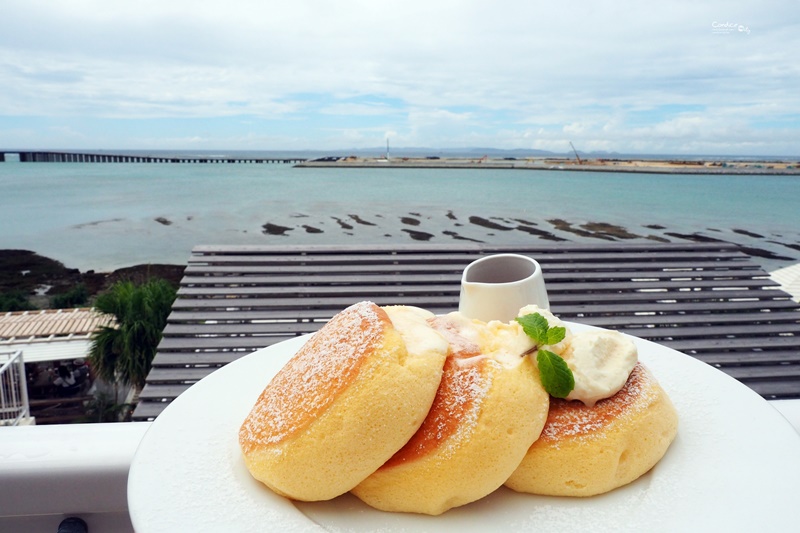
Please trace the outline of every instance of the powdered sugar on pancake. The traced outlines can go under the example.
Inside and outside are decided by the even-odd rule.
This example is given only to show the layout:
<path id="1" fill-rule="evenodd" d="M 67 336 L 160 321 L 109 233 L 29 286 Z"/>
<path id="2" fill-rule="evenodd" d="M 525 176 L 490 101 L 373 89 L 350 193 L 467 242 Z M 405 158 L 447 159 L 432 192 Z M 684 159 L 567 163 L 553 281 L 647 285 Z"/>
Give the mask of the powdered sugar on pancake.
<path id="1" fill-rule="evenodd" d="M 442 378 L 435 399 L 427 417 L 420 428 L 404 447 L 393 456 L 384 466 L 389 467 L 416 459 L 434 451 L 443 455 L 443 459 L 447 458 L 463 440 L 462 435 L 469 434 L 477 424 L 482 406 L 482 402 L 491 386 L 492 371 L 486 365 L 496 365 L 496 362 L 482 355 L 480 348 L 473 340 L 462 335 L 460 327 L 446 317 L 437 317 L 428 321 L 449 343 L 449 354 L 444 366 Z"/>
<path id="2" fill-rule="evenodd" d="M 340 312 L 307 342 L 275 376 L 262 393 L 240 430 L 240 442 L 245 453 L 261 445 L 280 442 L 308 425 L 331 405 L 335 399 L 355 378 L 368 354 L 381 339 L 385 331 L 391 324 L 385 312 L 372 302 L 360 302 Z"/>
<path id="3" fill-rule="evenodd" d="M 610 398 L 599 401 L 591 408 L 576 400 L 571 401 L 552 398 L 548 418 L 540 438 L 556 442 L 565 438 L 591 438 L 600 434 L 602 429 L 648 406 L 652 401 L 652 375 L 641 363 L 637 363 L 624 387 L 615 395 Z"/>
<path id="4" fill-rule="evenodd" d="M 390 467 L 422 457 L 431 452 L 444 453 L 442 458 L 446 459 L 462 440 L 459 436 L 470 433 L 477 423 L 481 408 L 481 402 L 491 385 L 491 373 L 483 367 L 493 361 L 482 357 L 471 357 L 465 360 L 450 354 L 445 363 L 442 379 L 431 409 L 423 424 L 406 445 L 387 462 L 385 467 Z"/>

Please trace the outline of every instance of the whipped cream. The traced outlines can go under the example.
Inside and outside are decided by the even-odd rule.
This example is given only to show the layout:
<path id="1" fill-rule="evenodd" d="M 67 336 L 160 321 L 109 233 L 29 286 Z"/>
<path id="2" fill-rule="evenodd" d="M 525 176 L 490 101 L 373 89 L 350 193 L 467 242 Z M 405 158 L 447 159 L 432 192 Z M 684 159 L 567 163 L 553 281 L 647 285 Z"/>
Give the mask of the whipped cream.
<path id="1" fill-rule="evenodd" d="M 573 372 L 575 387 L 567 397 L 568 400 L 579 400 L 588 406 L 593 406 L 597 401 L 613 396 L 624 386 L 638 360 L 638 354 L 635 344 L 619 332 L 608 330 L 580 332 L 572 336 L 566 349 L 560 354 Z"/>
<path id="2" fill-rule="evenodd" d="M 443 336 L 429 325 L 428 319 L 433 318 L 435 314 L 421 308 L 410 306 L 387 306 L 382 307 L 389 317 L 394 327 L 400 334 L 406 346 L 407 352 L 411 354 L 439 353 L 446 354 L 448 350 L 448 343 Z"/>
<path id="3" fill-rule="evenodd" d="M 578 400 L 591 407 L 598 401 L 613 396 L 624 386 L 638 360 L 638 354 L 635 344 L 627 337 L 618 332 L 610 330 L 594 330 L 573 334 L 564 322 L 547 310 L 534 305 L 528 305 L 519 310 L 518 316 L 538 313 L 547 320 L 549 327 L 565 327 L 565 338 L 557 344 L 540 346 L 561 356 L 566 362 L 573 374 L 575 385 L 567 400 Z M 515 321 L 508 323 L 495 320 L 488 322 L 470 318 L 458 312 L 453 312 L 438 318 L 446 320 L 450 328 L 466 341 L 478 347 L 483 356 L 490 357 L 507 367 L 514 367 L 524 360 L 521 356 L 532 349 L 535 343 L 524 331 L 521 325 Z M 384 308 L 396 325 L 395 314 L 402 315 L 397 318 L 414 322 L 435 317 L 432 313 L 417 308 L 399 306 Z"/>
<path id="4" fill-rule="evenodd" d="M 487 323 L 477 319 L 472 319 L 458 312 L 452 312 L 443 317 L 458 333 L 463 338 L 479 347 L 482 354 L 493 359 L 505 367 L 512 368 L 520 364 L 522 360 L 521 355 L 533 347 L 534 343 L 524 332 L 521 326 L 517 322 L 506 323 L 498 321 L 491 321 Z"/>

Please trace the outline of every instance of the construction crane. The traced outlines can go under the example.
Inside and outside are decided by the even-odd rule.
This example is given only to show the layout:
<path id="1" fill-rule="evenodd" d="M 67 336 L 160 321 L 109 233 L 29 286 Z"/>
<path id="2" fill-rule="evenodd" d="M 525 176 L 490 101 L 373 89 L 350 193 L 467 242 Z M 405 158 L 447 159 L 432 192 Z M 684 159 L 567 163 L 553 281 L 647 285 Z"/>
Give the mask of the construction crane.
<path id="1" fill-rule="evenodd" d="M 576 158 L 579 165 L 582 164 L 582 161 L 579 156 L 572 142 L 570 140 L 569 142 L 570 146 L 571 146 Z"/>

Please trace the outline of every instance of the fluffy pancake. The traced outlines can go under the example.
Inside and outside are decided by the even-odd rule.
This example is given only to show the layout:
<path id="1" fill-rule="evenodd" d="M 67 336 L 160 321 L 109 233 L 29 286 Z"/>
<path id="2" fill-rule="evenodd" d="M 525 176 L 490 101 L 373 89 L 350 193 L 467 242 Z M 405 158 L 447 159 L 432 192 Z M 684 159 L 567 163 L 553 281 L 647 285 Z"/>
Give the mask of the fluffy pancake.
<path id="1" fill-rule="evenodd" d="M 407 442 L 423 421 L 435 397 L 447 352 L 447 342 L 425 322 L 431 313 L 416 308 L 381 308 L 370 302 L 362 302 L 343 310 L 315 334 L 275 376 L 260 395 L 239 431 L 239 442 L 247 468 L 253 476 L 279 494 L 298 500 L 310 501 L 330 499 L 348 491 L 379 467 Z M 395 325 L 387 311 L 398 317 Z"/>
<path id="2" fill-rule="evenodd" d="M 597 402 L 592 408 L 578 401 L 551 399 L 547 421 L 539 439 L 533 444 L 519 466 L 505 484 L 516 491 L 544 495 L 569 496 L 590 496 L 606 492 L 631 482 L 652 468 L 663 456 L 676 435 L 678 423 L 677 414 L 668 396 L 651 374 L 641 363 L 637 363 L 624 387 L 614 396 Z"/>
<path id="3" fill-rule="evenodd" d="M 442 379 L 431 410 L 419 430 L 404 447 L 376 472 L 359 484 L 352 492 L 367 504 L 382 510 L 420 513 L 438 515 L 451 508 L 477 500 L 499 488 L 518 465 L 533 441 L 537 438 L 547 417 L 549 397 L 541 385 L 536 367 L 529 357 L 519 357 L 524 350 L 516 346 L 520 341 L 507 343 L 513 351 L 502 358 L 474 340 L 483 337 L 495 343 L 504 334 L 510 337 L 522 335 L 521 342 L 526 346 L 531 345 L 517 324 L 494 327 L 504 329 L 499 335 L 463 335 L 463 324 L 446 315 L 431 321 L 450 343 L 450 353 L 445 364 Z"/>

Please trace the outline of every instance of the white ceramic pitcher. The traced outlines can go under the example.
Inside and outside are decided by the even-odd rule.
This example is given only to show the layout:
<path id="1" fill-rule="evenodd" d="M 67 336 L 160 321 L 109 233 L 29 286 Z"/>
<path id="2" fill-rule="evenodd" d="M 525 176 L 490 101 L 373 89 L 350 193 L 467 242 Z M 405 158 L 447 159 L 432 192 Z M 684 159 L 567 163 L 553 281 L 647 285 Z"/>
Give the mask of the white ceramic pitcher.
<path id="1" fill-rule="evenodd" d="M 498 254 L 481 258 L 468 265 L 464 271 L 462 277 L 459 306 L 459 311 L 468 317 L 484 321 L 497 320 L 508 322 L 514 319 L 522 307 L 533 304 L 545 309 L 550 307 L 541 267 L 538 262 L 527 256 L 515 254 Z"/>

